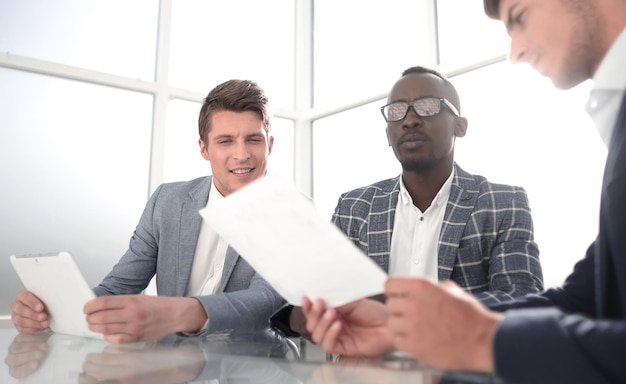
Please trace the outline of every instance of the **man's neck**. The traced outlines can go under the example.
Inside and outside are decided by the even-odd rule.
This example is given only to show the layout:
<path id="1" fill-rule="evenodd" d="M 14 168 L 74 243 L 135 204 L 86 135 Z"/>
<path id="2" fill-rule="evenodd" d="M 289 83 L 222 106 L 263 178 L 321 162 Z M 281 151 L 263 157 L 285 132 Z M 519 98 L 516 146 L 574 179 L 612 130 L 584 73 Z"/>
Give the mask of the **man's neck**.
<path id="1" fill-rule="evenodd" d="M 403 170 L 402 179 L 406 189 L 413 200 L 413 204 L 423 212 L 430 206 L 440 190 L 452 172 L 452 163 L 448 166 L 442 167 L 437 167 L 426 171 L 416 172 Z"/>

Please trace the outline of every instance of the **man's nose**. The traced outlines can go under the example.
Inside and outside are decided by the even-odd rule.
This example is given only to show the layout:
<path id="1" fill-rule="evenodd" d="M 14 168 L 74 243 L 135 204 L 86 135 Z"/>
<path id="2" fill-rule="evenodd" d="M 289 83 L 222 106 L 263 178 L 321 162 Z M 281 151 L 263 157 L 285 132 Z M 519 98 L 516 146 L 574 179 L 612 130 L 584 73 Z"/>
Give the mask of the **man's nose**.
<path id="1" fill-rule="evenodd" d="M 235 158 L 240 161 L 242 161 L 247 160 L 250 156 L 250 151 L 249 151 L 245 142 L 239 142 L 241 143 L 237 143 L 235 150 Z"/>
<path id="2" fill-rule="evenodd" d="M 421 125 L 423 121 L 421 116 L 419 116 L 412 104 L 409 108 L 405 117 L 403 120 L 403 126 L 412 128 L 412 127 Z"/>

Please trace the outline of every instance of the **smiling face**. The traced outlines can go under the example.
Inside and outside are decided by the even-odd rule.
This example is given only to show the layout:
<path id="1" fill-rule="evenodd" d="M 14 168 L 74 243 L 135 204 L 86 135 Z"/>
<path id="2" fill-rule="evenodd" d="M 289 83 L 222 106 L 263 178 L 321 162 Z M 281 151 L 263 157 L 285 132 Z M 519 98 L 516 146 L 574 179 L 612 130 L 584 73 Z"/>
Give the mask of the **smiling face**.
<path id="1" fill-rule="evenodd" d="M 258 113 L 252 111 L 236 112 L 222 110 L 214 112 L 211 118 L 210 129 L 205 140 L 200 139 L 199 143 L 202 156 L 211 163 L 214 184 L 222 195 L 226 196 L 262 176 L 266 173 L 267 161 L 273 145 L 273 139 L 265 128 L 262 120 Z"/>
<path id="2" fill-rule="evenodd" d="M 609 45 L 603 40 L 605 24 L 602 16 L 592 2 L 583 0 L 500 0 L 499 17 L 504 23 L 511 38 L 510 57 L 511 62 L 527 62 L 542 75 L 549 77 L 557 88 L 568 89 L 592 77 Z"/>
<path id="3" fill-rule="evenodd" d="M 392 148 L 404 171 L 417 172 L 429 171 L 435 168 L 440 168 L 444 172 L 450 172 L 453 162 L 455 137 L 464 136 L 467 122 L 464 118 L 455 116 L 449 109 L 442 105 L 439 113 L 433 116 L 421 117 L 416 114 L 415 110 L 411 107 L 405 117 L 401 121 L 387 123 L 387 135 L 389 144 Z M 397 102 L 410 102 L 419 98 L 431 96 L 445 98 L 449 100 L 453 99 L 448 87 L 441 79 L 434 75 L 426 73 L 411 73 L 400 78 L 395 84 L 389 94 L 388 103 Z"/>

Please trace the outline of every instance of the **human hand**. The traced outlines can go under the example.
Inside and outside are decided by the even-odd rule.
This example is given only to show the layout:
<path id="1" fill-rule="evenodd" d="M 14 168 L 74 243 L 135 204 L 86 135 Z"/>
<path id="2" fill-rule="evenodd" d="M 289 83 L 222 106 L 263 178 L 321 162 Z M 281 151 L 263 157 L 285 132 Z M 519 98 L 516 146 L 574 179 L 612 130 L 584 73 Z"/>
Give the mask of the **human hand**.
<path id="1" fill-rule="evenodd" d="M 165 297 L 142 295 L 121 295 L 117 296 L 103 296 L 90 300 L 84 305 L 84 310 L 89 327 L 92 331 L 104 334 L 105 340 L 114 343 L 121 343 L 156 340 L 173 333 L 180 332 L 195 332 L 201 329 L 207 318 L 206 312 L 198 300 L 186 297 Z"/>
<path id="2" fill-rule="evenodd" d="M 206 360 L 203 352 L 197 345 L 189 344 L 174 346 L 156 344 L 140 348 L 134 345 L 124 344 L 126 345 L 108 345 L 99 353 L 91 353 L 87 355 L 83 364 L 83 371 L 79 376 L 78 382 L 82 384 L 93 383 L 132 383 L 136 384 L 145 383 L 178 383 L 189 382 L 195 379 L 203 370 Z"/>
<path id="3" fill-rule="evenodd" d="M 38 370 L 42 362 L 47 355 L 48 349 L 47 340 L 50 334 L 18 334 L 13 340 L 9 347 L 5 362 L 9 369 L 9 374 L 16 379 L 21 379 L 26 377 Z"/>
<path id="4" fill-rule="evenodd" d="M 392 277 L 384 284 L 387 297 L 387 305 L 390 315 L 388 325 L 396 348 L 409 354 L 421 361 L 441 369 L 492 372 L 494 368 L 492 345 L 496 327 L 503 315 L 489 311 L 478 301 L 456 284 L 449 281 L 438 283 L 425 279 Z"/>
<path id="5" fill-rule="evenodd" d="M 21 333 L 26 333 L 30 334 L 40 332 L 46 329 L 50 326 L 50 320 L 43 302 L 31 292 L 26 290 L 22 290 L 17 294 L 15 299 L 11 305 L 11 319 L 16 329 Z"/>
<path id="6" fill-rule="evenodd" d="M 335 308 L 326 309 L 324 303 L 320 298 L 312 302 L 307 297 L 303 297 L 302 304 L 302 309 L 307 321 L 307 329 L 311 334 L 311 340 L 318 344 L 327 352 L 350 356 L 359 355 L 378 355 L 391 351 L 393 347 L 391 335 L 387 327 L 388 312 L 383 304 L 377 301 L 367 299 L 363 299 Z"/>

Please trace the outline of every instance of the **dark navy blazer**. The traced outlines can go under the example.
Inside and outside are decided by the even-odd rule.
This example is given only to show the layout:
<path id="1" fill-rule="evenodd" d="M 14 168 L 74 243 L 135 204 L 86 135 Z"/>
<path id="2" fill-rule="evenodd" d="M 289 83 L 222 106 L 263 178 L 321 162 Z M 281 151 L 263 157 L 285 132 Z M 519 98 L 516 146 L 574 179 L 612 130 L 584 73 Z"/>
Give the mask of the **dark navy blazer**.
<path id="1" fill-rule="evenodd" d="M 585 258 L 577 263 L 573 272 L 561 287 L 491 307 L 497 310 L 509 310 L 496 333 L 494 349 L 496 373 L 508 383 L 626 383 L 626 98 L 623 99 L 609 147 L 602 186 L 600 211 L 599 234 L 588 250 Z M 577 182 L 584 182 L 583 174 Z"/>

